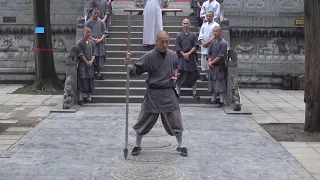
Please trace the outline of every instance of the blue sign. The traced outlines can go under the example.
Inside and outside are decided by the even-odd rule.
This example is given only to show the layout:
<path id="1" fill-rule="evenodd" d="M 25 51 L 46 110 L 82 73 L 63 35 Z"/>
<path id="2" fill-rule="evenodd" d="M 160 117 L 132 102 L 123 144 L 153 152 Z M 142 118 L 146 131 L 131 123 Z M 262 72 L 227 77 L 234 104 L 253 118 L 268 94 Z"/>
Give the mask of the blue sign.
<path id="1" fill-rule="evenodd" d="M 35 33 L 38 34 L 44 34 L 44 27 L 35 27 Z"/>

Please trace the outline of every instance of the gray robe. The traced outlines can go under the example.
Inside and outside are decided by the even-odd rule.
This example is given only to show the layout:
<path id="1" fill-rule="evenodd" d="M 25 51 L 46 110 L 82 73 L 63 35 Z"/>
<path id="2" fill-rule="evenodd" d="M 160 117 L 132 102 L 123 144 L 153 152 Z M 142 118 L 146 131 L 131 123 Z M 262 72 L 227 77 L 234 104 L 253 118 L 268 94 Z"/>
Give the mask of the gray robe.
<path id="1" fill-rule="evenodd" d="M 179 108 L 178 100 L 174 91 L 175 86 L 171 78 L 175 75 L 175 71 L 177 68 L 178 62 L 178 58 L 175 52 L 171 50 L 167 50 L 164 60 L 158 50 L 156 48 L 146 53 L 141 59 L 133 64 L 133 69 L 131 72 L 131 76 L 140 75 L 146 72 L 148 73 L 148 77 L 146 81 L 148 86 L 143 103 L 142 108 L 146 108 L 149 113 L 164 113 L 171 112 Z"/>
<path id="2" fill-rule="evenodd" d="M 176 39 L 175 48 L 178 55 L 179 67 L 178 67 L 180 75 L 177 80 L 177 84 L 181 86 L 192 87 L 193 84 L 196 83 L 200 76 L 200 74 L 198 70 L 198 57 L 196 51 L 192 54 L 189 56 L 189 60 L 185 60 L 183 56 L 180 52 L 181 51 L 185 52 L 183 53 L 188 53 L 191 49 L 195 47 L 198 48 L 198 39 L 196 35 L 194 33 L 190 32 L 186 34 L 186 33 L 182 31 L 182 32 L 177 35 Z"/>
<path id="3" fill-rule="evenodd" d="M 175 73 L 178 66 L 178 57 L 174 51 L 168 50 L 165 54 L 161 54 L 156 48 L 146 53 L 141 59 L 133 64 L 133 68 L 131 72 L 131 76 L 140 75 L 146 72 L 148 73 L 148 77 L 146 81 L 148 86 L 146 91 L 138 121 L 133 128 L 138 134 L 143 135 L 147 134 L 153 127 L 157 120 L 160 113 L 162 122 L 166 131 L 169 135 L 175 136 L 179 134 L 183 131 L 183 126 L 180 111 L 178 100 L 174 89 L 175 85 L 171 78 Z"/>
<path id="4" fill-rule="evenodd" d="M 77 42 L 77 47 L 79 48 L 80 52 L 78 59 L 78 69 L 77 67 L 78 73 L 78 87 L 81 92 L 88 93 L 92 93 L 94 90 L 95 89 L 94 84 L 94 68 L 93 66 L 89 67 L 86 64 L 81 58 L 81 56 L 84 56 L 86 60 L 90 61 L 92 57 L 96 55 L 95 53 L 95 49 L 94 44 L 92 41 L 88 40 L 88 44 L 87 44 L 85 39 L 83 38 Z"/>
<path id="5" fill-rule="evenodd" d="M 91 18 L 86 22 L 85 26 L 90 28 L 92 32 L 92 37 L 97 39 L 102 37 L 106 30 L 106 26 L 105 26 L 104 22 L 99 19 L 96 21 Z M 101 71 L 102 68 L 103 70 L 105 59 L 106 61 L 105 53 L 106 49 L 105 48 L 105 41 L 103 41 L 99 43 L 100 44 L 95 43 L 95 51 L 96 53 L 95 66 L 97 70 L 97 71 Z"/>
<path id="6" fill-rule="evenodd" d="M 106 28 L 104 22 L 99 19 L 96 21 L 92 19 L 90 19 L 85 23 L 85 27 L 89 27 L 91 29 L 92 33 L 92 37 L 95 38 L 100 39 L 104 34 L 106 30 Z M 105 56 L 105 43 L 104 41 L 100 42 L 102 43 L 96 44 L 96 52 L 97 56 Z"/>
<path id="7" fill-rule="evenodd" d="M 210 45 L 209 48 L 208 57 L 209 57 L 213 60 L 217 57 L 221 57 L 222 59 L 214 65 L 214 67 L 209 69 L 209 79 L 211 86 L 210 88 L 209 86 L 209 91 L 217 93 L 222 93 L 227 91 L 227 69 L 226 65 L 227 57 L 227 53 L 228 43 L 225 39 L 221 38 L 221 39 L 213 41 Z"/>

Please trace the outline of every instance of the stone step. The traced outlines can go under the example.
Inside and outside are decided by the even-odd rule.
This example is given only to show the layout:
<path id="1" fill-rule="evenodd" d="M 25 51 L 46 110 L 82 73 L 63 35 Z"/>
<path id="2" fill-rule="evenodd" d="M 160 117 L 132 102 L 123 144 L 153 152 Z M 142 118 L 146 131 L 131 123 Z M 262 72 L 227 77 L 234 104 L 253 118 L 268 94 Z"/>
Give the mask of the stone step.
<path id="1" fill-rule="evenodd" d="M 113 21 L 113 18 L 112 20 L 112 26 L 110 27 L 115 26 L 127 26 L 128 23 L 127 20 L 119 20 Z M 163 24 L 163 26 L 181 26 L 182 22 L 183 21 L 164 21 Z M 133 20 L 135 21 L 131 21 L 131 24 L 135 26 L 143 26 L 143 21 L 139 20 Z M 191 25 L 197 25 L 197 21 L 190 21 Z"/>
<path id="2" fill-rule="evenodd" d="M 122 64 L 124 63 L 120 64 L 121 60 L 119 63 L 119 65 L 109 65 L 107 62 L 105 66 L 104 64 L 104 68 L 100 71 L 103 72 L 126 72 L 126 69 L 124 65 Z M 198 62 L 199 64 L 198 68 L 201 73 L 200 61 Z"/>
<path id="3" fill-rule="evenodd" d="M 128 26 L 118 26 L 112 25 L 114 26 L 110 26 L 108 30 L 110 32 L 128 32 Z M 175 26 L 163 26 L 163 30 L 167 31 L 168 32 L 181 32 L 182 30 L 182 28 L 180 24 L 179 24 Z M 133 25 L 131 27 L 131 32 L 138 32 L 143 33 L 143 26 Z M 190 30 L 193 32 L 197 32 L 197 27 L 190 27 Z"/>
<path id="4" fill-rule="evenodd" d="M 107 79 L 105 80 L 96 80 L 95 82 L 95 86 L 98 87 L 126 87 L 126 79 Z M 140 80 L 131 78 L 129 81 L 130 87 L 146 87 L 146 83 L 145 80 Z M 206 88 L 208 87 L 208 83 L 207 81 L 203 81 L 199 80 L 197 82 L 197 88 Z"/>
<path id="5" fill-rule="evenodd" d="M 108 58 L 106 59 L 119 58 L 125 58 L 126 56 L 127 51 L 106 51 L 106 54 Z M 143 55 L 147 52 L 145 51 L 131 51 L 131 58 L 141 58 L 142 56 Z M 201 55 L 198 51 L 198 59 L 200 59 Z"/>
<path id="6" fill-rule="evenodd" d="M 163 22 L 168 21 L 178 21 L 182 22 L 183 19 L 187 18 L 191 20 L 192 21 L 197 21 L 197 18 L 194 16 L 163 16 Z M 116 15 L 112 16 L 112 21 L 125 20 L 127 20 L 127 15 Z M 139 20 L 143 22 L 143 16 L 141 15 L 132 15 L 131 18 L 131 20 Z M 173 14 L 171 13 L 170 13 L 168 14 Z"/>
<path id="7" fill-rule="evenodd" d="M 101 72 L 101 76 L 102 75 L 108 80 L 125 80 L 126 78 L 126 72 Z M 143 80 L 147 79 L 147 73 L 145 73 L 139 76 L 129 78 L 131 79 L 136 80 Z M 203 78 L 205 75 L 205 73 L 200 73 L 200 78 Z"/>
<path id="8" fill-rule="evenodd" d="M 99 103 L 126 103 L 126 96 L 124 95 L 119 95 L 115 96 L 109 95 L 92 95 L 92 98 Z M 200 100 L 196 100 L 191 96 L 181 96 L 179 100 L 179 103 L 186 104 L 204 104 L 207 100 L 211 98 L 211 96 L 202 96 Z M 135 96 L 131 95 L 130 97 L 129 95 L 129 102 L 132 103 L 142 103 L 143 101 L 144 96 Z"/>
<path id="9" fill-rule="evenodd" d="M 126 40 L 122 40 L 123 44 L 106 44 L 106 51 L 115 51 L 113 52 L 120 51 L 127 51 L 127 45 L 125 44 L 126 42 Z M 148 47 L 148 46 L 146 47 L 141 44 L 143 43 L 137 44 L 133 44 L 131 43 L 130 47 L 130 51 L 145 51 L 145 52 L 150 50 L 154 48 L 152 47 Z M 175 51 L 176 49 L 174 44 L 169 44 L 169 49 Z M 198 52 L 200 52 L 200 48 L 198 48 Z"/>
<path id="10" fill-rule="evenodd" d="M 125 46 L 126 42 L 126 38 L 127 40 L 126 36 L 124 39 L 124 37 L 122 38 L 118 38 L 108 37 L 110 38 L 106 38 L 106 45 L 107 47 L 110 46 L 117 44 L 124 44 Z M 143 39 L 141 38 L 131 38 L 131 44 L 137 44 L 142 45 Z M 170 44 L 175 44 L 175 40 L 177 39 L 173 38 L 170 38 Z"/>
<path id="11" fill-rule="evenodd" d="M 93 95 L 115 95 L 117 96 L 126 94 L 126 87 L 96 87 L 94 92 Z M 146 89 L 145 87 L 130 87 L 129 90 L 129 94 L 135 96 L 143 96 L 145 95 Z M 197 94 L 200 96 L 210 96 L 210 95 L 207 88 L 197 88 Z M 183 88 L 180 93 L 181 93 L 182 96 L 192 96 L 192 88 Z"/>
<path id="12" fill-rule="evenodd" d="M 128 36 L 128 32 L 126 31 L 121 31 L 115 32 L 109 31 L 111 32 L 108 32 L 109 37 L 112 38 L 127 38 Z M 131 32 L 131 38 L 143 38 L 143 33 L 141 32 Z M 176 32 L 169 32 L 169 35 L 170 33 L 172 37 L 174 37 L 179 33 L 178 29 Z"/>

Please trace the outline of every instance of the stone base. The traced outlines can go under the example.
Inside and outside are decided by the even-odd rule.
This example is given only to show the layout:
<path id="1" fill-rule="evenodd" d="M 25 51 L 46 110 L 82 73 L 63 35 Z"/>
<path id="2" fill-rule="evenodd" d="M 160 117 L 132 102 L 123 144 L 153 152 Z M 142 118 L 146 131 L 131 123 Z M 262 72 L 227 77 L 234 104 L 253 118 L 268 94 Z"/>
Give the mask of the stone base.
<path id="1" fill-rule="evenodd" d="M 56 109 L 51 110 L 50 113 L 76 113 L 77 111 L 80 107 L 79 105 L 75 105 L 70 109 L 63 109 L 63 105 L 62 103 L 58 105 L 54 108 Z"/>
<path id="2" fill-rule="evenodd" d="M 251 112 L 243 106 L 241 106 L 241 111 L 234 111 L 232 106 L 226 106 L 224 107 L 223 108 L 223 109 L 226 114 L 237 115 L 252 115 L 252 112 Z"/>

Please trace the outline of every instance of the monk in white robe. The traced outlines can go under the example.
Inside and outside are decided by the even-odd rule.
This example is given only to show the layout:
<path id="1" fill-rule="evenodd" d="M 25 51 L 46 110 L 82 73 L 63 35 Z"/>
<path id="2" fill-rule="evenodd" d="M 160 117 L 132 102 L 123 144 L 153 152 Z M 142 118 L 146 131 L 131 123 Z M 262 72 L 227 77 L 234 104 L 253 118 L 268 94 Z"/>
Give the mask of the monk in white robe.
<path id="1" fill-rule="evenodd" d="M 145 0 L 144 11 L 144 16 L 143 35 L 143 44 L 146 45 L 155 45 L 156 41 L 156 36 L 159 31 L 163 30 L 162 12 L 161 5 L 161 0 Z"/>
<path id="2" fill-rule="evenodd" d="M 207 21 L 206 16 L 207 12 L 211 11 L 212 12 L 214 13 L 214 18 L 213 18 L 215 22 L 220 23 L 220 3 L 215 0 L 208 0 L 202 4 L 202 7 L 200 13 L 200 17 L 203 18 L 204 21 L 202 22 L 205 23 Z"/>

